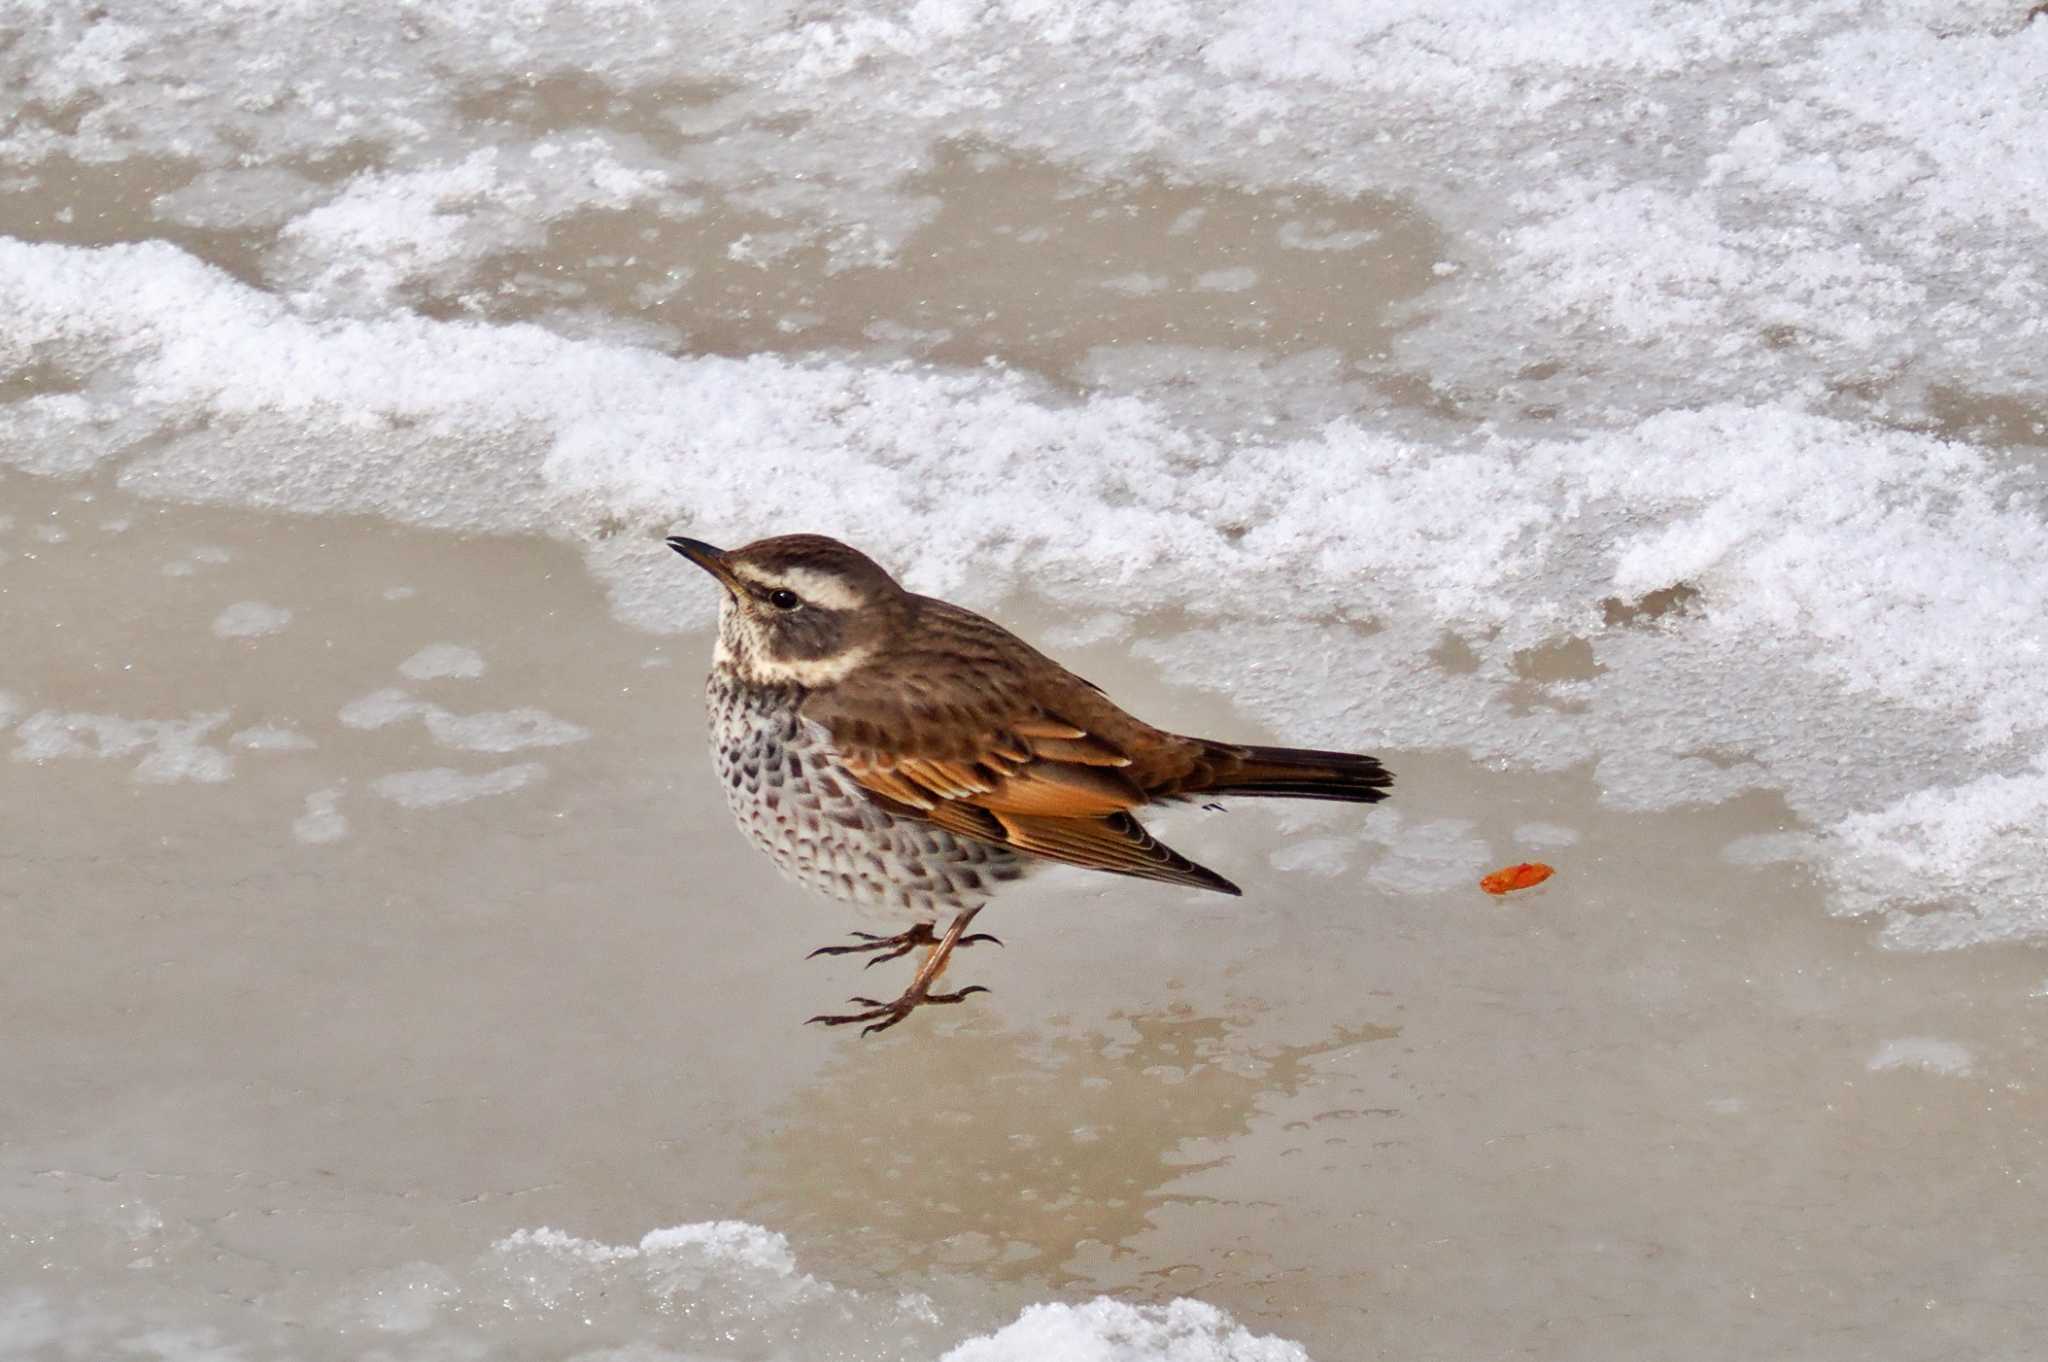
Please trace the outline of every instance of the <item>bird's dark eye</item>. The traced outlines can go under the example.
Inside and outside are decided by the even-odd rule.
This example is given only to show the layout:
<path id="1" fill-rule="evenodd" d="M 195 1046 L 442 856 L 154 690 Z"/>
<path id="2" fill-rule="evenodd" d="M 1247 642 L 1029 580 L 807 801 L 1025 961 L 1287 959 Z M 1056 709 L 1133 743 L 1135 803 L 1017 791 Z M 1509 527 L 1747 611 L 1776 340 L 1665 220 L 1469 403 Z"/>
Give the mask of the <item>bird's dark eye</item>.
<path id="1" fill-rule="evenodd" d="M 796 609 L 802 602 L 795 592 L 786 588 L 780 588 L 772 591 L 767 595 L 770 603 L 779 609 L 787 611 Z"/>

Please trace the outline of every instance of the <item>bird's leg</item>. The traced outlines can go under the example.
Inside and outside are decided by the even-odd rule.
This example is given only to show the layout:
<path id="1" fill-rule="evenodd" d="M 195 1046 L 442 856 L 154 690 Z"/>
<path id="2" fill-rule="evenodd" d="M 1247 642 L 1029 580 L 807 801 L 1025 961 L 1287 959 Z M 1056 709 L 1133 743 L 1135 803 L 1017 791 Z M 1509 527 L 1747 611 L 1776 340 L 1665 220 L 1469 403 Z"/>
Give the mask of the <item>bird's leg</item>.
<path id="1" fill-rule="evenodd" d="M 822 947 L 813 950 L 805 957 L 876 952 L 875 956 L 866 963 L 868 967 L 901 957 L 920 945 L 935 945 L 940 939 L 929 922 L 919 922 L 906 931 L 890 936 L 859 932 L 852 933 L 858 940 L 858 944 Z M 991 942 L 1000 946 L 1000 939 L 986 932 L 961 937 L 954 945 L 957 949 L 981 942 Z"/>
<path id="2" fill-rule="evenodd" d="M 909 986 L 899 998 L 887 1003 L 859 996 L 850 1000 L 869 1009 L 856 1014 L 815 1016 L 807 1020 L 833 1026 L 864 1022 L 863 1035 L 888 1029 L 901 1021 L 920 1005 L 957 1003 L 974 993 L 989 991 L 982 986 L 972 985 L 952 993 L 931 993 L 930 987 L 945 967 L 953 950 L 968 939 L 962 934 L 979 910 L 978 906 L 960 913 L 922 961 Z"/>

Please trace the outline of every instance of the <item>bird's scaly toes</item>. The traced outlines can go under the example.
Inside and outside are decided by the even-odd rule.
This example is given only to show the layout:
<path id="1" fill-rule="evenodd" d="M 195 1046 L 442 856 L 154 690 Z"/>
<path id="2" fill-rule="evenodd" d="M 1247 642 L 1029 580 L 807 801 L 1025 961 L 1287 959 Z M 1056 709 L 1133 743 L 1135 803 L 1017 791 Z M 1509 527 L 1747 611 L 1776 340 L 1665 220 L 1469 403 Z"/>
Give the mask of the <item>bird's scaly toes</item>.
<path id="1" fill-rule="evenodd" d="M 992 942 L 1000 947 L 1004 944 L 992 934 L 980 933 L 960 938 L 955 944 L 955 949 L 983 941 Z M 871 968 L 875 965 L 898 958 L 910 950 L 911 946 L 906 945 L 882 955 L 878 955 L 866 962 L 864 968 Z"/>
<path id="2" fill-rule="evenodd" d="M 861 1032 L 863 1036 L 889 1029 L 899 1023 L 918 1007 L 929 1004 L 958 1004 L 972 994 L 990 992 L 985 986 L 971 985 L 952 993 L 932 993 L 911 989 L 897 999 L 886 1002 L 862 996 L 854 996 L 848 1000 L 868 1009 L 858 1013 L 838 1015 L 821 1014 L 807 1019 L 805 1024 L 820 1023 L 830 1027 L 865 1022 Z"/>
<path id="3" fill-rule="evenodd" d="M 929 923 L 919 923 L 907 931 L 890 936 L 855 931 L 850 934 L 859 939 L 857 944 L 831 946 L 816 948 L 807 954 L 807 959 L 823 956 L 874 952 L 873 958 L 866 962 L 866 968 L 899 958 L 919 946 L 936 944 L 939 938 Z M 975 933 L 959 938 L 955 948 L 983 942 L 989 942 L 1001 947 L 1005 943 L 990 933 Z"/>
<path id="4" fill-rule="evenodd" d="M 879 952 L 869 965 L 898 958 L 918 946 L 935 944 L 938 938 L 929 923 L 920 922 L 904 932 L 889 936 L 856 931 L 850 934 L 858 939 L 858 944 L 831 946 L 816 948 L 807 955 L 807 959 L 823 955 L 836 955 L 856 953 Z"/>

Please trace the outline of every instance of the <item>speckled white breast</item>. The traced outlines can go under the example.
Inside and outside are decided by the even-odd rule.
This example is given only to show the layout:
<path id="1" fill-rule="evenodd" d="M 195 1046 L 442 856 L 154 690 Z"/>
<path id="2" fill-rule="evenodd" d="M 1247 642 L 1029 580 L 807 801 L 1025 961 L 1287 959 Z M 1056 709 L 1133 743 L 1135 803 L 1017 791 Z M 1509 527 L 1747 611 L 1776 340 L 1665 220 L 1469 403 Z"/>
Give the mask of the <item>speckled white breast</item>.
<path id="1" fill-rule="evenodd" d="M 918 820 L 896 818 L 872 802 L 840 769 L 822 733 L 798 714 L 801 690 L 741 685 L 726 668 L 714 668 L 707 683 L 708 736 L 721 788 L 741 830 L 791 878 L 831 898 L 933 920 L 982 904 L 996 882 L 1018 877 L 1023 860 L 1005 848 L 961 838 Z"/>

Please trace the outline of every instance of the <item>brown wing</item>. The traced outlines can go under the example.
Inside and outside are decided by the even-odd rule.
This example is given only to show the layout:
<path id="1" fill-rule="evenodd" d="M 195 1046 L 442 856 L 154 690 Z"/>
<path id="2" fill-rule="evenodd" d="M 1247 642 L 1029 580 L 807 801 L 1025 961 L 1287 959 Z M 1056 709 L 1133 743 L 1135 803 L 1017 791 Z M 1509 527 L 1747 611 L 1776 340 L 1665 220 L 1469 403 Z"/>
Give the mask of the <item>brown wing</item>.
<path id="1" fill-rule="evenodd" d="M 955 833 L 1076 866 L 1237 894 L 1237 886 L 1159 843 L 1133 816 L 1166 767 L 1193 766 L 1202 745 L 1151 728 L 1114 707 L 1100 692 L 979 616 L 936 602 L 920 602 L 924 607 L 916 648 L 902 648 L 803 702 L 803 714 L 825 729 L 849 775 L 894 812 L 919 817 Z"/>

